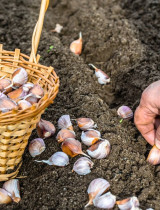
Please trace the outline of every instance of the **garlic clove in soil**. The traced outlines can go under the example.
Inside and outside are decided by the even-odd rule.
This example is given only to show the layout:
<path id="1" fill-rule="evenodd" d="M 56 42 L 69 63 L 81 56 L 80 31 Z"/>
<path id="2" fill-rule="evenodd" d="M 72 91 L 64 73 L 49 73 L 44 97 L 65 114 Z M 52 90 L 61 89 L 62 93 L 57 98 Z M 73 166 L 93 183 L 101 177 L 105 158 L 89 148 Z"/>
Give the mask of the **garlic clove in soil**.
<path id="1" fill-rule="evenodd" d="M 106 84 L 110 82 L 110 78 L 105 72 L 100 69 L 99 69 L 92 64 L 88 64 L 95 70 L 95 74 L 98 79 L 99 84 Z"/>
<path id="2" fill-rule="evenodd" d="M 12 195 L 5 190 L 6 189 L 0 188 L 0 204 L 7 204 L 12 202 L 12 198 L 10 196 Z"/>
<path id="3" fill-rule="evenodd" d="M 36 126 L 37 130 L 37 133 L 40 138 L 48 138 L 54 135 L 56 131 L 55 126 L 50 122 L 42 119 L 38 122 L 40 123 L 37 123 L 37 128 Z"/>
<path id="4" fill-rule="evenodd" d="M 27 94 L 23 89 L 22 87 L 19 88 L 7 94 L 8 97 L 13 100 L 24 98 Z"/>
<path id="5" fill-rule="evenodd" d="M 118 206 L 120 210 L 132 210 L 130 209 L 134 210 L 138 208 L 136 207 L 139 207 L 139 202 L 137 197 L 134 196 L 120 201 L 116 201 L 116 203 Z"/>
<path id="6" fill-rule="evenodd" d="M 31 96 L 36 96 L 38 98 L 42 98 L 44 95 L 44 91 L 42 87 L 38 84 L 36 84 L 30 89 L 29 94 Z"/>
<path id="7" fill-rule="evenodd" d="M 58 143 L 60 143 L 69 138 L 75 138 L 75 132 L 71 130 L 65 129 L 61 129 L 58 133 L 56 138 L 58 141 Z"/>
<path id="8" fill-rule="evenodd" d="M 78 39 L 74 41 L 70 44 L 70 48 L 71 52 L 72 52 L 77 55 L 80 55 L 82 51 L 82 34 L 80 31 L 79 35 L 79 39 Z"/>
<path id="9" fill-rule="evenodd" d="M 89 129 L 96 128 L 97 126 L 91 118 L 79 118 L 77 119 L 76 120 L 76 121 L 78 125 L 78 126 L 81 130 L 85 131 Z"/>
<path id="10" fill-rule="evenodd" d="M 56 24 L 56 25 L 55 29 L 51 30 L 53 32 L 60 33 L 63 28 L 63 26 L 59 24 Z"/>
<path id="11" fill-rule="evenodd" d="M 62 143 L 61 147 L 63 152 L 70 156 L 70 157 L 74 157 L 80 154 L 81 154 L 90 158 L 90 157 L 83 152 L 82 151 L 82 147 L 80 142 L 79 141 L 72 138 L 69 138 L 64 141 Z"/>
<path id="12" fill-rule="evenodd" d="M 116 196 L 113 195 L 109 192 L 108 192 L 103 195 L 96 197 L 93 201 L 94 206 L 98 208 L 108 209 L 112 209 L 114 206 L 116 202 Z"/>
<path id="13" fill-rule="evenodd" d="M 32 157 L 34 157 L 41 154 L 45 149 L 46 147 L 44 142 L 43 139 L 39 138 L 35 138 L 37 139 L 32 140 L 29 145 L 29 152 Z"/>
<path id="14" fill-rule="evenodd" d="M 17 109 L 18 108 L 16 103 L 8 98 L 4 97 L 0 98 L 0 111 L 2 111 L 4 113 L 10 111 L 14 109 Z"/>
<path id="15" fill-rule="evenodd" d="M 108 181 L 102 178 L 98 178 L 93 180 L 92 181 L 89 185 L 87 192 L 89 196 L 89 201 L 86 205 L 85 207 L 86 207 L 92 204 L 94 199 L 100 196 L 101 195 L 105 192 L 109 190 L 110 185 Z"/>
<path id="16" fill-rule="evenodd" d="M 104 158 L 108 156 L 110 152 L 110 144 L 108 140 L 104 140 L 100 141 L 90 147 L 87 151 L 88 154 L 93 158 L 100 159 Z"/>
<path id="17" fill-rule="evenodd" d="M 149 153 L 148 158 L 147 156 L 147 160 L 150 164 L 155 165 L 160 164 L 160 149 L 159 149 L 154 145 Z"/>
<path id="18" fill-rule="evenodd" d="M 75 162 L 73 166 L 73 170 L 71 171 L 75 171 L 77 174 L 81 175 L 85 175 L 90 173 L 91 171 L 90 169 L 92 168 L 94 164 L 89 158 L 85 157 L 82 157 L 80 158 Z"/>
<path id="19" fill-rule="evenodd" d="M 17 203 L 20 202 L 21 198 L 20 195 L 20 191 L 19 180 L 17 179 L 12 179 L 8 181 L 6 181 L 3 185 L 3 189 L 4 189 L 11 194 L 11 199 L 12 197 L 13 201 Z"/>
<path id="20" fill-rule="evenodd" d="M 6 93 L 6 94 L 12 91 L 12 87 L 10 87 L 8 89 L 8 85 L 9 87 L 12 83 L 11 84 L 11 80 L 7 79 L 6 80 L 3 76 L 0 80 L 0 91 Z"/>
<path id="21" fill-rule="evenodd" d="M 123 119 L 129 119 L 133 118 L 133 112 L 128 106 L 124 106 L 124 105 L 120 107 L 119 107 L 117 111 L 117 114 Z"/>
<path id="22" fill-rule="evenodd" d="M 12 77 L 12 83 L 14 87 L 19 87 L 26 83 L 28 79 L 28 75 L 27 71 L 23 68 L 19 67 L 21 68 L 18 68 L 13 72 Z"/>
<path id="23" fill-rule="evenodd" d="M 86 132 L 82 131 L 81 138 L 82 141 L 85 145 L 90 146 L 96 142 L 101 138 L 101 135 L 99 131 L 92 129 L 91 129 L 87 131 Z"/>
<path id="24" fill-rule="evenodd" d="M 48 160 L 44 160 L 38 161 L 36 159 L 36 162 L 43 162 L 49 165 L 60 166 L 60 167 L 65 166 L 69 164 L 69 159 L 67 155 L 68 154 L 66 154 L 63 152 L 57 152 L 53 154 Z"/>
<path id="25" fill-rule="evenodd" d="M 58 128 L 60 129 L 65 128 L 71 130 L 73 130 L 72 124 L 70 118 L 70 116 L 68 115 L 63 115 L 59 118 L 58 123 Z"/>
<path id="26" fill-rule="evenodd" d="M 20 100 L 18 103 L 18 106 L 20 110 L 24 110 L 32 106 L 31 103 L 27 102 L 29 101 L 24 100 Z"/>

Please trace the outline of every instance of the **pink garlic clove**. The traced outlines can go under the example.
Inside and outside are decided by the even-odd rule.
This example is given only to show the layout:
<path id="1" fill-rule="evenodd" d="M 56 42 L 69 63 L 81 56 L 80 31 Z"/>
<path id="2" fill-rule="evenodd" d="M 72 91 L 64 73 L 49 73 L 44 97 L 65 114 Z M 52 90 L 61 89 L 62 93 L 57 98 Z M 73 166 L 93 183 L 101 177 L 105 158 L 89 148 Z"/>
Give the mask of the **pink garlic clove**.
<path id="1" fill-rule="evenodd" d="M 128 106 L 124 106 L 124 105 L 120 107 L 119 107 L 117 111 L 117 114 L 123 119 L 129 119 L 133 118 L 133 112 Z"/>
<path id="2" fill-rule="evenodd" d="M 99 131 L 92 129 L 91 129 L 87 131 L 86 132 L 82 131 L 81 138 L 82 141 L 85 145 L 90 146 L 96 142 L 101 138 L 101 135 Z"/>
<path id="3" fill-rule="evenodd" d="M 96 128 L 97 126 L 91 118 L 77 118 L 76 121 L 78 125 L 78 126 L 80 129 L 85 131 L 89 129 Z"/>
<path id="4" fill-rule="evenodd" d="M 46 147 L 44 142 L 43 139 L 39 138 L 35 138 L 37 139 L 32 140 L 29 145 L 29 152 L 32 157 L 34 157 L 41 154 L 45 149 Z"/>
<path id="5" fill-rule="evenodd" d="M 77 55 L 80 55 L 82 51 L 82 34 L 80 31 L 79 35 L 79 39 L 78 39 L 74 41 L 70 44 L 70 48 L 71 52 L 72 52 Z"/>
<path id="6" fill-rule="evenodd" d="M 29 101 L 24 100 L 20 100 L 18 103 L 18 106 L 20 110 L 24 110 L 32 106 L 31 103 L 27 102 Z"/>
<path id="7" fill-rule="evenodd" d="M 2 113 L 8 112 L 14 109 L 17 109 L 18 108 L 16 103 L 8 98 L 4 97 L 0 98 L 0 111 L 4 112 Z"/>
<path id="8" fill-rule="evenodd" d="M 26 95 L 28 96 L 24 97 L 24 100 L 28 101 L 29 103 L 33 105 L 33 104 L 38 103 L 38 98 L 37 98 L 34 96 Z"/>
<path id="9" fill-rule="evenodd" d="M 7 94 L 7 96 L 11 99 L 16 101 L 18 99 L 24 98 L 27 94 L 23 89 L 22 87 L 19 88 Z"/>
<path id="10" fill-rule="evenodd" d="M 12 195 L 9 193 L 4 189 L 0 188 L 0 204 L 7 204 L 12 202 L 12 198 L 10 196 Z"/>
<path id="11" fill-rule="evenodd" d="M 23 68 L 19 67 L 21 68 L 17 68 L 13 73 L 12 78 L 12 83 L 14 87 L 19 87 L 26 83 L 28 79 L 28 75 L 27 71 Z"/>
<path id="12" fill-rule="evenodd" d="M 44 95 L 44 91 L 42 87 L 38 84 L 36 84 L 33 86 L 34 87 L 30 89 L 29 94 L 30 94 L 37 97 L 38 98 L 42 98 Z"/>
<path id="13" fill-rule="evenodd" d="M 68 115 L 63 115 L 59 118 L 58 123 L 58 128 L 61 129 L 65 128 L 71 130 L 73 130 L 72 124 L 70 118 L 70 116 Z"/>
<path id="14" fill-rule="evenodd" d="M 12 87 L 8 87 L 10 88 L 7 87 L 11 85 L 11 80 L 7 79 L 6 80 L 3 76 L 0 80 L 0 91 L 5 93 L 6 94 L 12 91 Z"/>
<path id="15" fill-rule="evenodd" d="M 139 207 L 139 202 L 137 198 L 137 197 L 134 196 L 120 201 L 116 201 L 116 203 L 118 206 L 120 210 L 126 210 L 137 209 L 135 208 Z"/>
<path id="16" fill-rule="evenodd" d="M 37 123 L 37 128 L 36 126 L 37 130 L 37 133 L 40 138 L 48 138 L 54 135 L 56 131 L 55 127 L 51 122 L 41 119 L 39 123 Z"/>
<path id="17" fill-rule="evenodd" d="M 22 87 L 24 91 L 28 93 L 30 89 L 34 87 L 34 84 L 32 83 L 27 83 L 22 86 Z"/>
<path id="18" fill-rule="evenodd" d="M 160 149 L 159 149 L 154 145 L 151 150 L 148 156 L 147 160 L 150 164 L 155 165 L 156 165 L 160 164 Z"/>
<path id="19" fill-rule="evenodd" d="M 90 173 L 91 171 L 90 169 L 92 168 L 94 164 L 89 158 L 85 157 L 83 157 L 79 158 L 74 164 L 73 169 L 72 171 L 76 171 L 75 172 L 80 175 L 85 175 Z"/>
<path id="20" fill-rule="evenodd" d="M 95 198 L 93 201 L 94 206 L 98 208 L 105 209 L 111 209 L 115 206 L 116 200 L 116 196 L 113 195 L 109 192 L 105 193 L 105 194 Z"/>
<path id="21" fill-rule="evenodd" d="M 58 143 L 60 143 L 69 138 L 75 138 L 75 132 L 71 130 L 65 129 L 61 129 L 58 133 L 56 138 L 58 141 Z"/>

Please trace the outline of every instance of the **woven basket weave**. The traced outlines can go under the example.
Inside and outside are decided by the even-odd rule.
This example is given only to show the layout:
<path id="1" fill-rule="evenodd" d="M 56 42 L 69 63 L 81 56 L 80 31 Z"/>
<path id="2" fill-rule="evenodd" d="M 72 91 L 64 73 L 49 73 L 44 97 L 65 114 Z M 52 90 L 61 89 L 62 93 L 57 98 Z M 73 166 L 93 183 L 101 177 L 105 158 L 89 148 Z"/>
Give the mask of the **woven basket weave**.
<path id="1" fill-rule="evenodd" d="M 39 18 L 34 30 L 32 38 L 32 49 L 30 57 L 24 54 L 20 53 L 20 49 L 15 49 L 15 52 L 3 50 L 3 46 L 0 44 L 0 77 L 6 75 L 6 78 L 11 78 L 13 72 L 17 67 L 21 67 L 25 68 L 28 73 L 29 77 L 29 82 L 36 83 L 39 79 L 39 83 L 44 90 L 45 94 L 43 98 L 40 99 L 38 103 L 34 104 L 30 108 L 23 110 L 13 110 L 9 112 L 5 113 L 0 113 L 0 181 L 4 181 L 17 176 L 20 167 L 22 163 L 22 156 L 27 145 L 28 141 L 33 129 L 35 129 L 37 122 L 39 122 L 41 115 L 50 104 L 52 103 L 58 92 L 59 84 L 59 79 L 54 71 L 53 67 L 47 67 L 38 63 L 40 56 L 36 54 L 40 38 L 41 32 L 43 25 L 44 16 L 48 6 L 50 0 L 42 0 Z"/>

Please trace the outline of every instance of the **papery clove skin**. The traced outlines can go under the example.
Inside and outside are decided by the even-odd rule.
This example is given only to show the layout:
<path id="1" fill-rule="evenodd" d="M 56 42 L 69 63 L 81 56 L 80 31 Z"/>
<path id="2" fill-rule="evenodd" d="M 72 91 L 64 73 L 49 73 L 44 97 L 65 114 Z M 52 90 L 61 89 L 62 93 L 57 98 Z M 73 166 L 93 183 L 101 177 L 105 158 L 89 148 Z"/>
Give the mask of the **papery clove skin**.
<path id="1" fill-rule="evenodd" d="M 74 41 L 70 44 L 70 48 L 71 52 L 72 52 L 77 55 L 80 55 L 82 51 L 82 34 L 80 31 L 79 35 L 79 39 L 78 39 Z"/>
<path id="2" fill-rule="evenodd" d="M 100 141 L 90 147 L 87 151 L 88 154 L 93 158 L 100 159 L 104 158 L 108 156 L 110 152 L 110 144 L 108 140 L 104 140 Z"/>
<path id="3" fill-rule="evenodd" d="M 5 93 L 6 94 L 12 91 L 12 87 L 6 88 L 12 84 L 11 81 L 12 80 L 7 79 L 3 78 L 5 79 L 0 79 L 0 91 Z"/>
<path id="4" fill-rule="evenodd" d="M 114 206 L 116 202 L 116 196 L 113 195 L 109 192 L 108 192 L 104 194 L 95 198 L 93 201 L 94 206 L 98 208 L 108 209 L 112 209 Z"/>
<path id="5" fill-rule="evenodd" d="M 82 131 L 81 138 L 82 141 L 85 145 L 90 146 L 96 142 L 101 138 L 101 135 L 99 131 L 92 129 L 91 129 L 87 131 L 86 132 Z"/>
<path id="6" fill-rule="evenodd" d="M 17 109 L 18 108 L 16 103 L 8 98 L 4 97 L 0 98 L 0 111 L 4 112 L 2 113 L 8 112 L 14 109 Z"/>
<path id="7" fill-rule="evenodd" d="M 82 146 L 80 142 L 79 141 L 72 138 L 69 138 L 64 141 L 62 143 L 61 147 L 63 152 L 70 156 L 70 157 L 74 157 L 80 154 L 84 155 L 85 156 L 90 157 L 83 152 L 82 151 Z"/>
<path id="8" fill-rule="evenodd" d="M 19 67 L 21 68 L 18 68 L 13 72 L 12 77 L 12 83 L 14 87 L 19 87 L 26 83 L 28 79 L 28 75 L 27 71 L 23 68 Z"/>
<path id="9" fill-rule="evenodd" d="M 97 126 L 91 118 L 77 118 L 76 121 L 78 126 L 81 130 L 85 131 L 89 129 L 96 128 Z"/>
<path id="10" fill-rule="evenodd" d="M 81 175 L 85 175 L 90 173 L 91 172 L 91 168 L 92 168 L 94 164 L 89 158 L 85 157 L 82 157 L 80 158 L 75 162 L 73 166 L 73 170 L 71 171 L 75 171 L 77 174 Z"/>
<path id="11" fill-rule="evenodd" d="M 55 127 L 51 122 L 41 119 L 37 124 L 37 128 L 36 126 L 38 136 L 41 138 L 48 138 L 54 135 L 56 131 Z"/>
<path id="12" fill-rule="evenodd" d="M 11 194 L 11 199 L 12 197 L 13 201 L 17 203 L 20 202 L 21 198 L 20 195 L 20 191 L 19 180 L 17 179 L 12 179 L 8 181 L 6 181 L 3 185 L 3 189 L 4 189 Z"/>
<path id="13" fill-rule="evenodd" d="M 155 165 L 160 164 L 160 149 L 159 149 L 154 145 L 149 153 L 148 158 L 147 156 L 147 160 L 150 164 Z"/>
<path id="14" fill-rule="evenodd" d="M 49 165 L 59 166 L 61 167 L 65 166 L 69 164 L 69 159 L 67 155 L 68 154 L 66 154 L 63 152 L 57 152 L 53 154 L 48 160 L 44 160 L 38 161 L 36 159 L 36 162 L 43 162 Z"/>
<path id="15" fill-rule="evenodd" d="M 61 129 L 65 128 L 71 130 L 73 130 L 73 127 L 71 122 L 70 117 L 69 115 L 63 115 L 59 118 L 58 123 L 58 128 Z"/>
<path id="16" fill-rule="evenodd" d="M 88 64 L 93 67 L 95 71 L 95 74 L 98 79 L 99 84 L 106 84 L 110 82 L 110 78 L 105 72 L 100 69 L 99 69 L 92 64 Z"/>
<path id="17" fill-rule="evenodd" d="M 7 204 L 12 202 L 12 198 L 10 196 L 12 195 L 5 190 L 6 189 L 0 188 L 0 204 Z"/>
<path id="18" fill-rule="evenodd" d="M 127 210 L 136 209 L 136 207 L 139 207 L 139 202 L 137 197 L 134 196 L 123 200 L 117 201 L 116 202 L 116 203 L 118 206 L 120 210 Z"/>
<path id="19" fill-rule="evenodd" d="M 20 100 L 18 103 L 18 106 L 20 110 L 24 110 L 32 106 L 31 103 L 27 102 L 29 101 L 24 100 Z"/>
<path id="20" fill-rule="evenodd" d="M 44 142 L 43 139 L 39 138 L 35 138 L 37 139 L 32 140 L 29 145 L 29 152 L 32 157 L 34 157 L 41 154 L 45 149 L 46 147 Z"/>
<path id="21" fill-rule="evenodd" d="M 92 204 L 94 199 L 101 195 L 105 192 L 109 190 L 110 185 L 108 181 L 102 178 L 98 178 L 93 180 L 92 181 L 89 185 L 87 192 L 89 196 L 89 201 L 86 205 L 85 207 L 86 207 Z"/>
<path id="22" fill-rule="evenodd" d="M 58 133 L 56 138 L 58 141 L 58 143 L 60 143 L 69 138 L 75 138 L 75 132 L 71 130 L 65 129 L 61 129 Z"/>
<path id="23" fill-rule="evenodd" d="M 120 107 L 119 107 L 117 111 L 117 114 L 123 119 L 129 119 L 133 118 L 133 112 L 128 106 L 124 106 L 124 105 Z"/>

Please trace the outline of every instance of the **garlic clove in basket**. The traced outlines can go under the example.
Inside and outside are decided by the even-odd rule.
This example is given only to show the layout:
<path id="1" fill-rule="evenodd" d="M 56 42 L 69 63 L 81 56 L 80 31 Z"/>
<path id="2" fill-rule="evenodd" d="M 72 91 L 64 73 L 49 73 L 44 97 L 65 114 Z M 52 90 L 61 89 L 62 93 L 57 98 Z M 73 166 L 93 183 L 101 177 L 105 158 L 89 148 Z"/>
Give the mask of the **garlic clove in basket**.
<path id="1" fill-rule="evenodd" d="M 0 188 L 0 204 L 7 204 L 12 202 L 12 198 L 10 196 L 12 195 L 5 190 L 6 189 Z"/>
<path id="2" fill-rule="evenodd" d="M 92 204 L 94 199 L 100 196 L 101 195 L 109 189 L 110 185 L 108 181 L 102 178 L 97 178 L 93 180 L 92 181 L 89 185 L 87 192 L 89 196 L 89 201 L 86 205 L 85 207 L 86 207 Z"/>
<path id="3" fill-rule="evenodd" d="M 137 197 L 134 196 L 123 200 L 117 201 L 116 202 L 116 203 L 118 206 L 120 210 L 121 210 L 128 209 L 126 210 L 131 209 L 136 209 L 136 207 L 139 207 L 139 202 Z"/>
<path id="4" fill-rule="evenodd" d="M 113 195 L 109 192 L 105 193 L 105 194 L 95 198 L 93 201 L 94 206 L 98 208 L 108 209 L 112 209 L 114 206 L 116 202 L 116 196 Z"/>
<path id="5" fill-rule="evenodd" d="M 19 88 L 7 94 L 8 97 L 13 100 L 24 98 L 27 94 L 23 89 L 22 87 Z"/>
<path id="6" fill-rule="evenodd" d="M 16 103 L 8 98 L 4 97 L 0 98 L 0 111 L 2 111 L 4 113 L 10 111 L 14 109 L 17 109 L 18 108 Z"/>
<path id="7" fill-rule="evenodd" d="M 0 91 L 6 93 L 6 94 L 12 91 L 12 87 L 10 87 L 8 89 L 8 85 L 9 87 L 12 83 L 11 84 L 11 80 L 3 78 L 3 80 L 1 77 L 0 82 Z"/>
<path id="8" fill-rule="evenodd" d="M 32 105 L 38 102 L 38 98 L 34 96 L 33 96 L 28 95 L 24 97 L 24 101 L 25 100 L 32 104 Z"/>
<path id="9" fill-rule="evenodd" d="M 101 138 L 101 135 L 99 131 L 92 129 L 90 129 L 87 131 L 86 132 L 82 131 L 81 138 L 82 141 L 85 145 L 90 146 L 96 142 Z"/>
<path id="10" fill-rule="evenodd" d="M 32 140 L 29 145 L 29 152 L 32 157 L 34 157 L 41 154 L 45 149 L 46 147 L 44 142 L 43 139 L 39 138 L 35 138 L 37 139 Z"/>
<path id="11" fill-rule="evenodd" d="M 50 137 L 54 135 L 56 131 L 55 127 L 51 122 L 41 119 L 37 124 L 37 133 L 40 138 L 46 138 Z"/>
<path id="12" fill-rule="evenodd" d="M 80 129 L 85 131 L 89 129 L 96 128 L 97 126 L 91 118 L 77 118 L 76 121 L 78 125 L 78 126 Z"/>
<path id="13" fill-rule="evenodd" d="M 34 84 L 32 83 L 28 83 L 30 82 L 27 83 L 23 85 L 23 89 L 25 92 L 29 92 L 30 89 L 34 87 Z"/>
<path id="14" fill-rule="evenodd" d="M 2 92 L 0 92 L 0 98 L 7 98 L 7 96 Z"/>
<path id="15" fill-rule="evenodd" d="M 69 164 L 69 160 L 68 155 L 63 152 L 57 152 L 53 154 L 48 160 L 44 160 L 38 161 L 36 159 L 36 162 L 43 162 L 49 165 L 60 166 L 60 167 L 65 166 Z"/>
<path id="16" fill-rule="evenodd" d="M 63 115 L 59 118 L 58 123 L 58 128 L 60 129 L 65 128 L 71 130 L 73 130 L 72 124 L 70 118 L 70 116 L 68 115 Z"/>
<path id="17" fill-rule="evenodd" d="M 28 79 L 28 74 L 26 70 L 24 68 L 20 67 L 21 68 L 18 68 L 13 72 L 12 77 L 12 83 L 14 87 L 19 87 L 26 83 Z"/>
<path id="18" fill-rule="evenodd" d="M 60 143 L 69 138 L 75 138 L 75 132 L 67 129 L 61 129 L 58 133 L 56 138 L 58 141 L 58 143 Z"/>
<path id="19" fill-rule="evenodd" d="M 12 179 L 8 181 L 6 181 L 3 185 L 3 189 L 4 189 L 11 194 L 11 199 L 12 197 L 13 201 L 17 203 L 20 202 L 21 198 L 20 195 L 20 191 L 19 180 L 17 179 Z"/>
<path id="20" fill-rule="evenodd" d="M 82 151 L 82 147 L 80 142 L 79 141 L 72 138 L 67 138 L 69 139 L 64 140 L 61 146 L 63 152 L 70 156 L 70 157 L 74 157 L 80 154 L 81 154 L 90 158 L 90 157 L 83 152 Z"/>
<path id="21" fill-rule="evenodd" d="M 71 52 L 72 52 L 77 55 L 80 55 L 82 51 L 82 34 L 80 31 L 79 35 L 79 39 L 78 39 L 74 41 L 70 44 L 70 48 Z"/>
<path id="22" fill-rule="evenodd" d="M 31 103 L 27 102 L 29 101 L 24 100 L 20 100 L 18 103 L 18 106 L 20 110 L 24 110 L 32 106 Z"/>
<path id="23" fill-rule="evenodd" d="M 89 158 L 85 157 L 82 157 L 80 158 L 75 162 L 73 166 L 73 170 L 71 171 L 75 171 L 77 174 L 81 175 L 85 175 L 90 173 L 91 171 L 90 169 L 92 168 L 94 164 Z"/>
<path id="24" fill-rule="evenodd" d="M 38 98 L 42 98 L 44 95 L 44 91 L 42 87 L 38 84 L 36 84 L 30 89 L 29 94 L 31 94 L 37 97 Z"/>

